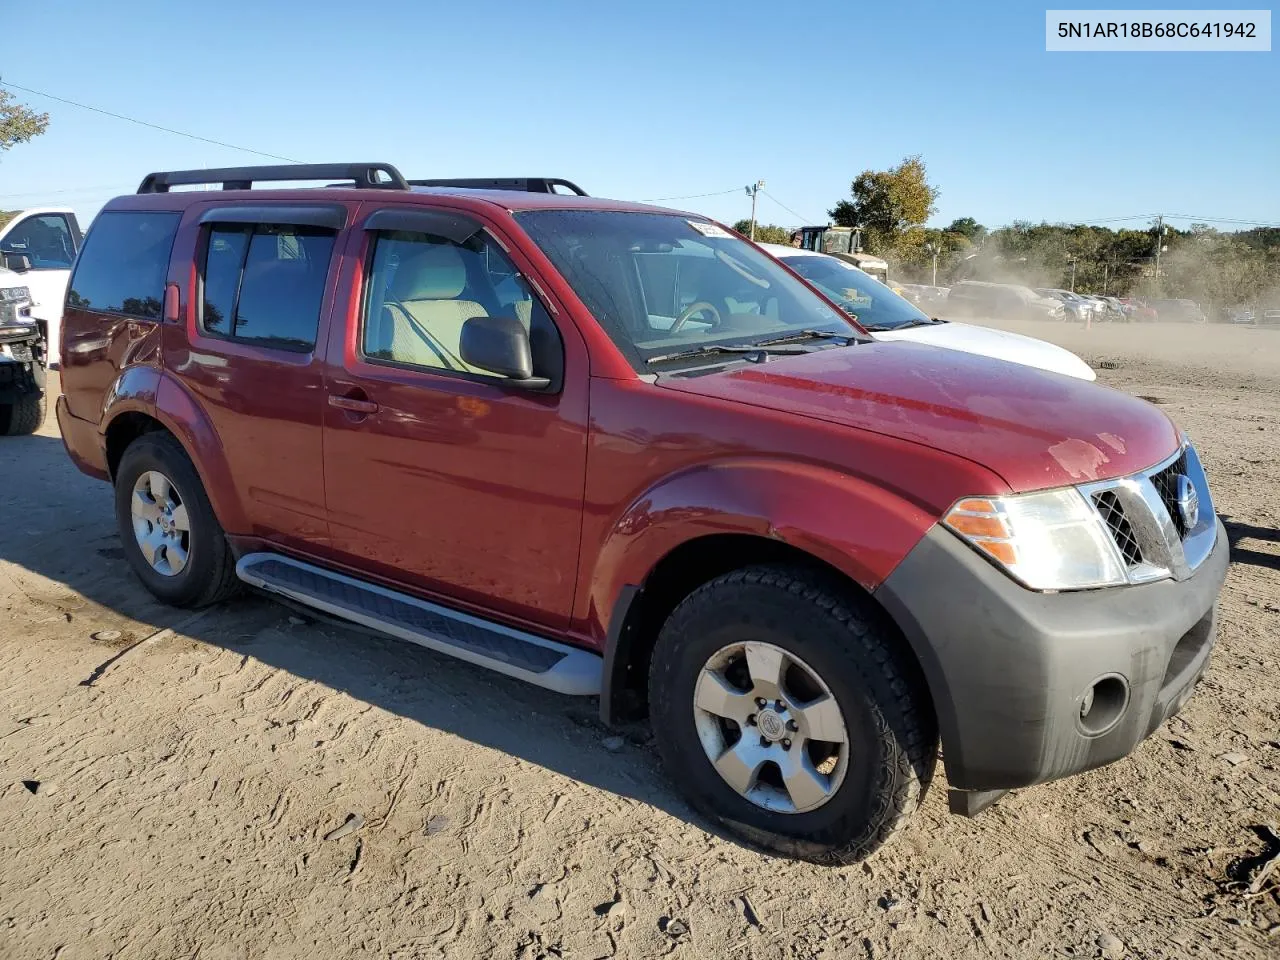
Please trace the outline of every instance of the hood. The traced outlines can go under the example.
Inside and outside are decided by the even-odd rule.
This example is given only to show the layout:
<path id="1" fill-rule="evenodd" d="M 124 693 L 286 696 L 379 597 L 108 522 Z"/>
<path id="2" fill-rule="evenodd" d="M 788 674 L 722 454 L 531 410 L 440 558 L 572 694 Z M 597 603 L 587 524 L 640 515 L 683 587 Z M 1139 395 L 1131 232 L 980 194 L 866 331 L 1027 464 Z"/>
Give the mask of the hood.
<path id="1" fill-rule="evenodd" d="M 1065 349 L 1041 340 L 1014 333 L 963 323 L 949 322 L 900 330 L 880 331 L 873 335 L 880 340 L 906 340 L 925 343 L 1030 366 L 1069 376 L 1090 380 L 1096 379 L 1096 374 L 1081 358 Z"/>
<path id="2" fill-rule="evenodd" d="M 998 474 L 1016 492 L 1120 477 L 1150 467 L 1176 451 L 1180 437 L 1168 417 L 1147 402 L 1095 384 L 1025 366 L 923 344 L 903 341 L 868 343 L 773 359 L 766 363 L 735 365 L 719 373 L 688 377 L 666 376 L 658 381 L 666 388 L 818 419 L 915 442 L 974 461 Z"/>

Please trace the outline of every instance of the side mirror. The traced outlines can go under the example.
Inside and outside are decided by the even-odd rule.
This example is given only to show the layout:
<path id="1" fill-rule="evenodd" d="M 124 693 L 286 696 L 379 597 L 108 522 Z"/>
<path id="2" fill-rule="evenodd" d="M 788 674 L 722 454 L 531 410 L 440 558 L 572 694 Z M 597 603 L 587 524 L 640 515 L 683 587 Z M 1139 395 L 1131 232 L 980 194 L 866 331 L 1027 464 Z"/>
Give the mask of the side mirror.
<path id="1" fill-rule="evenodd" d="M 467 364 L 504 377 L 514 386 L 532 390 L 543 390 L 550 385 L 550 379 L 543 377 L 534 377 L 529 335 L 521 322 L 513 317 L 495 316 L 483 316 L 469 318 L 462 327 L 460 338 L 460 358 Z"/>
<path id="2" fill-rule="evenodd" d="M 31 263 L 29 258 L 26 254 L 10 253 L 5 253 L 3 256 L 4 265 L 10 270 L 19 273 L 23 273 L 31 270 Z"/>

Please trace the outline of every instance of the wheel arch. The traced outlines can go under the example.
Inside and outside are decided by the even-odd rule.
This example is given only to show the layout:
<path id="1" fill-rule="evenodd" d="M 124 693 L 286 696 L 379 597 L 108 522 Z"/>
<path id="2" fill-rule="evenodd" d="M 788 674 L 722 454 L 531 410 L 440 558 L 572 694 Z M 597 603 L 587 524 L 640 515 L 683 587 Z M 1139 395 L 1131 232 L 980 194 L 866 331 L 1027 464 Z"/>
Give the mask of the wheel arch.
<path id="1" fill-rule="evenodd" d="M 599 639 L 606 661 L 601 710 L 608 723 L 643 710 L 642 694 L 649 655 L 661 624 L 683 597 L 717 576 L 748 565 L 778 563 L 818 570 L 851 595 L 880 609 L 870 596 L 937 519 L 928 508 L 872 481 L 825 465 L 786 459 L 754 457 L 717 460 L 657 479 L 618 511 L 590 560 L 584 551 L 582 612 L 586 631 Z"/>
<path id="2" fill-rule="evenodd" d="M 658 562 L 640 584 L 624 585 L 613 610 L 604 650 L 604 672 L 601 697 L 602 722 L 610 725 L 641 719 L 648 713 L 647 677 L 654 648 L 663 624 L 685 598 L 707 583 L 733 571 L 754 566 L 776 566 L 805 571 L 856 605 L 861 613 L 872 616 L 893 641 L 922 690 L 928 692 L 931 709 L 933 699 L 930 684 L 915 649 L 901 629 L 870 591 L 846 572 L 819 557 L 784 541 L 743 532 L 701 536 L 681 543 Z"/>
<path id="3" fill-rule="evenodd" d="M 151 432 L 162 431 L 172 436 L 182 448 L 195 469 L 220 525 L 229 532 L 245 529 L 245 515 L 223 453 L 220 440 L 212 423 L 191 395 L 171 377 L 161 373 L 148 405 L 129 400 L 116 403 L 104 420 L 102 431 L 108 471 L 112 483 L 125 451 L 137 438 Z"/>

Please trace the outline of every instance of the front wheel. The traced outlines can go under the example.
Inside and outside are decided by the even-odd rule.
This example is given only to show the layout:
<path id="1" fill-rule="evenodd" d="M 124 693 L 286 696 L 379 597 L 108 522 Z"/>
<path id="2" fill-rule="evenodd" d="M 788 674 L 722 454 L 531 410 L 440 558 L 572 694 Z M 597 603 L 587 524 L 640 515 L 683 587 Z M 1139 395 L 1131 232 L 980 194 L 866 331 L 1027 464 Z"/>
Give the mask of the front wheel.
<path id="1" fill-rule="evenodd" d="M 40 393 L 21 396 L 10 404 L 0 406 L 0 433 L 9 436 L 31 435 L 43 424 L 46 413 L 46 397 L 44 393 Z"/>
<path id="2" fill-rule="evenodd" d="M 848 863 L 863 859 L 888 841 L 913 813 L 930 780 L 936 760 L 936 725 L 916 669 L 881 618 L 819 574 L 783 567 L 751 567 L 728 574 L 701 587 L 683 601 L 660 632 L 650 669 L 650 709 L 658 746 L 668 771 L 697 808 L 746 840 L 779 853 L 825 863 Z"/>
<path id="3" fill-rule="evenodd" d="M 166 432 L 152 432 L 139 437 L 124 452 L 115 476 L 116 513 L 125 556 L 144 585 L 160 600 L 178 607 L 198 607 L 219 601 L 235 592 L 238 583 L 230 550 L 196 470 L 180 444 Z"/>

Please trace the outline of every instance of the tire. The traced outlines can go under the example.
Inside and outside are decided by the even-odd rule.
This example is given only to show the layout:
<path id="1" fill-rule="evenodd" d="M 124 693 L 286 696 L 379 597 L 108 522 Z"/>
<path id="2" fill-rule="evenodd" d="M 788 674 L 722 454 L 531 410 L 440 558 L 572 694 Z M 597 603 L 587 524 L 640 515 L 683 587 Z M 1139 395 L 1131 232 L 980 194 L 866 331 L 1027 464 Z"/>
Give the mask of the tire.
<path id="1" fill-rule="evenodd" d="M 216 603 L 234 594 L 238 589 L 234 558 L 194 466 L 177 440 L 165 431 L 145 433 L 130 444 L 122 456 L 115 478 L 115 506 L 124 554 L 136 574 L 150 592 L 160 600 L 173 606 L 192 608 Z M 185 540 L 185 559 L 180 570 L 166 573 L 158 570 L 144 554 L 135 530 L 134 500 L 136 487 L 144 475 L 153 478 L 158 474 L 170 484 L 176 500 L 184 507 L 188 534 Z"/>
<path id="2" fill-rule="evenodd" d="M 40 428 L 46 417 L 46 394 L 42 393 L 23 396 L 11 404 L 0 406 L 0 432 L 7 436 L 30 435 Z"/>
<path id="3" fill-rule="evenodd" d="M 798 567 L 748 567 L 711 581 L 686 597 L 662 628 L 651 661 L 649 687 L 651 717 L 664 767 L 697 809 L 746 841 L 777 853 L 825 864 L 846 864 L 864 859 L 890 840 L 915 811 L 931 780 L 937 756 L 936 721 L 916 663 L 907 657 L 879 611 L 861 603 L 844 586 Z M 843 773 L 819 806 L 793 813 L 766 809 L 735 788 L 719 773 L 704 742 L 707 715 L 696 710 L 704 665 L 726 647 L 746 641 L 782 650 L 787 661 L 816 674 L 840 709 L 846 736 Z M 739 728 L 768 751 L 785 746 L 785 753 L 767 755 L 785 759 L 793 748 L 790 740 L 766 744 L 765 719 L 776 734 L 777 715 L 768 719 L 762 711 Z M 781 783 L 783 766 L 765 765 L 752 790 L 773 790 L 764 780 L 773 774 Z"/>

